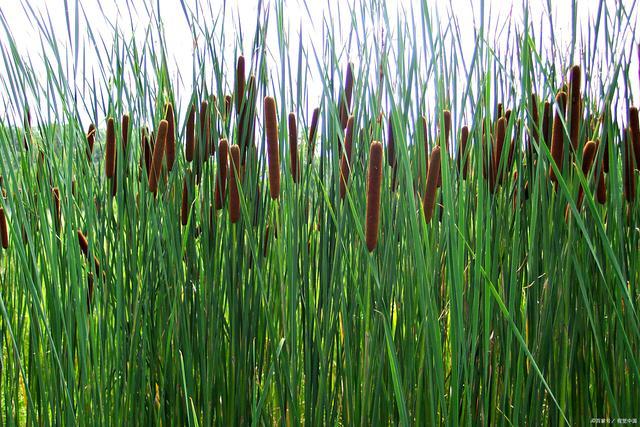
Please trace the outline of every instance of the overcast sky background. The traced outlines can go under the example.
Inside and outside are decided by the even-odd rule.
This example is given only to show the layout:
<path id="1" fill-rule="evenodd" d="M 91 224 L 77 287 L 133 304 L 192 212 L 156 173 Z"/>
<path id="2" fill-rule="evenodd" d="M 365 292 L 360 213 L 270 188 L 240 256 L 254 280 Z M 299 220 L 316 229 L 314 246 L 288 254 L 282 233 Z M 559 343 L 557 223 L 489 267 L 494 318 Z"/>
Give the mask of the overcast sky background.
<path id="1" fill-rule="evenodd" d="M 30 56 L 35 67 L 41 66 L 42 47 L 40 41 L 40 31 L 28 17 L 32 13 L 41 14 L 51 21 L 62 49 L 69 44 L 64 0 L 0 0 L 0 10 L 8 22 L 21 54 Z M 302 28 L 304 37 L 309 46 L 321 44 L 323 18 L 331 13 L 342 38 L 347 37 L 349 29 L 347 3 L 339 1 L 309 1 L 307 5 L 301 0 L 287 0 L 285 4 L 286 16 L 290 25 L 292 37 L 297 37 L 298 28 Z M 167 50 L 170 56 L 170 70 L 172 78 L 176 78 L 178 69 L 188 63 L 187 80 L 190 75 L 193 50 L 193 41 L 184 14 L 180 0 L 154 0 L 153 5 L 159 5 L 160 18 L 172 36 L 167 38 Z M 123 1 L 81 0 L 82 11 L 89 17 L 107 17 L 111 23 L 118 23 L 126 36 L 130 36 L 132 27 L 137 38 L 142 38 L 149 22 L 149 14 L 144 1 L 135 0 Z M 478 25 L 480 0 L 456 0 L 446 1 L 426 0 L 432 12 L 440 15 L 441 23 L 452 10 L 460 22 L 462 49 L 469 58 L 475 46 L 474 27 Z M 245 34 L 245 56 L 252 38 L 258 3 L 252 0 L 228 0 L 227 5 L 227 19 L 237 22 L 240 14 Z M 568 50 L 571 37 L 571 2 L 567 0 L 552 1 L 555 35 L 560 48 Z M 520 25 L 522 20 L 522 1 L 506 0 L 491 1 L 486 0 L 487 16 L 495 29 L 497 23 L 502 23 L 509 17 Z M 579 0 L 578 31 L 586 31 L 598 8 L 599 0 Z M 546 7 L 542 1 L 530 1 L 531 21 L 542 24 L 543 38 L 550 38 L 546 18 L 541 18 Z M 420 0 L 389 0 L 387 6 L 391 13 L 408 13 L 412 7 L 419 11 Z M 103 37 L 108 42 L 112 40 L 112 27 L 99 19 L 91 20 L 92 30 Z M 638 78 L 632 78 L 632 92 L 634 100 L 638 98 Z M 635 0 L 622 1 L 633 14 L 637 15 Z M 183 80 L 182 97 L 188 97 L 190 93 L 190 82 Z M 634 52 L 631 75 L 638 75 L 637 57 Z M 233 35 L 227 35 L 228 48 L 232 53 L 234 45 Z M 222 1 L 211 0 L 212 9 L 217 11 L 222 5 Z M 193 8 L 200 3 L 195 0 L 185 0 L 186 7 Z M 271 25 L 268 38 L 276 40 L 275 25 Z M 73 21 L 75 0 L 69 0 L 70 14 Z M 87 52 L 87 62 L 97 62 L 91 52 Z M 358 52 L 350 52 L 347 55 L 351 61 Z M 619 2 L 608 0 L 608 5 L 612 8 Z M 345 39 L 336 41 L 339 46 Z M 639 41 L 635 35 L 634 46 Z M 390 22 L 396 22 L 393 14 Z"/>

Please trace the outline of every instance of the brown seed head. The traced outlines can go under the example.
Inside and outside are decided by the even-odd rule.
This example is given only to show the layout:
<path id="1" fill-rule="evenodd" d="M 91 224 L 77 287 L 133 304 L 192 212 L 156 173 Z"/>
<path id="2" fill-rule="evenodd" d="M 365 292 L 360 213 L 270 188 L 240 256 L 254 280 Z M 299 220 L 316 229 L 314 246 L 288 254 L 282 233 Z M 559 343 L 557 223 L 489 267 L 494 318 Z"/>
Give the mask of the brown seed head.
<path id="1" fill-rule="evenodd" d="M 313 156 L 315 149 L 315 138 L 317 131 L 318 124 L 319 118 L 319 114 L 320 108 L 315 108 L 312 114 L 312 118 L 309 130 L 308 140 L 309 150 L 309 163 Z"/>
<path id="2" fill-rule="evenodd" d="M 162 163 L 164 155 L 168 126 L 168 122 L 165 120 L 161 120 L 159 126 L 152 159 L 151 170 L 149 177 L 149 187 L 151 192 L 155 194 L 157 192 L 158 182 L 162 168 Z"/>
<path id="3" fill-rule="evenodd" d="M 381 143 L 377 141 L 373 141 L 370 146 L 370 153 L 368 175 L 366 211 L 366 224 L 365 228 L 366 246 L 370 253 L 377 247 L 379 223 L 382 175 L 383 147 Z"/>
<path id="4" fill-rule="evenodd" d="M 175 161 L 176 146 L 175 129 L 175 119 L 174 110 L 172 104 L 168 102 L 166 110 L 165 119 L 168 123 L 166 145 L 165 149 L 167 158 L 167 165 L 168 171 L 172 171 Z"/>
<path id="5" fill-rule="evenodd" d="M 296 183 L 299 181 L 298 158 L 297 138 L 298 138 L 297 132 L 297 128 L 296 117 L 294 113 L 290 111 L 288 118 L 289 149 L 290 161 L 290 166 L 293 182 Z"/>
<path id="6" fill-rule="evenodd" d="M 632 203 L 635 198 L 635 186 L 633 148 L 631 141 L 630 130 L 626 128 L 625 133 L 625 147 L 623 159 L 623 186 L 625 198 L 627 202 Z"/>
<path id="7" fill-rule="evenodd" d="M 195 149 L 195 105 L 192 103 L 187 120 L 186 127 L 186 133 L 185 156 L 187 162 L 193 161 Z"/>
<path id="8" fill-rule="evenodd" d="M 107 178 L 113 178 L 115 175 L 116 147 L 115 126 L 113 118 L 109 118 L 107 122 L 106 141 L 105 164 L 106 170 L 106 174 Z"/>
<path id="9" fill-rule="evenodd" d="M 640 129 L 638 107 L 630 107 L 629 112 L 629 123 L 631 142 L 633 149 L 635 160 L 635 168 L 640 170 Z"/>
<path id="10" fill-rule="evenodd" d="M 244 96 L 246 80 L 245 73 L 245 60 L 242 55 L 237 58 L 236 73 L 235 93 L 236 109 L 236 114 L 240 114 L 243 103 L 242 103 Z"/>
<path id="11" fill-rule="evenodd" d="M 271 97 L 267 96 L 264 99 L 265 130 L 267 143 L 268 165 L 270 193 L 272 199 L 276 199 L 279 197 L 280 187 L 280 165 L 278 139 L 278 129 L 275 100 Z"/>
<path id="12" fill-rule="evenodd" d="M 121 125 L 122 125 L 121 133 L 122 137 L 122 142 L 123 152 L 125 152 L 128 144 L 128 140 L 129 128 L 130 118 L 128 114 L 124 114 L 122 117 Z"/>
<path id="13" fill-rule="evenodd" d="M 570 77 L 570 88 L 569 99 L 570 99 L 568 111 L 570 124 L 570 139 L 573 150 L 574 151 L 578 150 L 579 140 L 578 142 L 581 114 L 582 116 L 581 107 L 581 96 L 580 92 L 581 80 L 581 73 L 580 66 L 575 65 L 571 68 Z"/>
<path id="14" fill-rule="evenodd" d="M 426 186 L 423 202 L 423 209 L 427 225 L 432 220 L 436 198 L 437 184 L 440 173 L 440 162 L 441 152 L 439 146 L 435 146 L 431 153 L 429 164 L 429 169 L 427 177 Z"/>
<path id="15" fill-rule="evenodd" d="M 560 173 L 562 172 L 564 151 L 564 133 L 562 121 L 562 117 L 564 114 L 566 106 L 567 96 L 565 92 L 561 91 L 556 97 L 556 101 L 557 105 L 554 117 L 552 134 L 551 149 L 551 153 L 553 160 L 557 166 Z M 551 166 L 549 170 L 551 180 L 557 184 L 557 180 L 555 172 Z"/>
<path id="16" fill-rule="evenodd" d="M 466 180 L 468 175 L 469 163 L 469 158 L 470 153 L 467 153 L 467 146 L 469 134 L 469 130 L 466 125 L 461 128 L 460 146 L 458 154 L 458 166 L 461 171 L 463 179 Z M 464 159 L 464 161 L 461 160 Z"/>
<path id="17" fill-rule="evenodd" d="M 8 249 L 9 241 L 9 236 L 8 231 L 7 222 L 4 210 L 1 206 L 0 209 L 0 239 L 2 246 L 3 249 Z"/>
<path id="18" fill-rule="evenodd" d="M 583 149 L 582 168 L 582 173 L 587 177 L 592 166 L 594 161 L 597 149 L 596 143 L 593 141 L 588 141 L 585 145 Z M 581 185 L 579 189 L 577 204 L 578 209 L 580 209 L 583 199 L 584 194 L 584 190 Z"/>
<path id="19" fill-rule="evenodd" d="M 239 146 L 234 144 L 230 147 L 231 161 L 231 173 L 229 183 L 229 215 L 231 223 L 236 223 L 240 218 L 240 206 L 238 186 L 240 170 L 240 150 Z"/>

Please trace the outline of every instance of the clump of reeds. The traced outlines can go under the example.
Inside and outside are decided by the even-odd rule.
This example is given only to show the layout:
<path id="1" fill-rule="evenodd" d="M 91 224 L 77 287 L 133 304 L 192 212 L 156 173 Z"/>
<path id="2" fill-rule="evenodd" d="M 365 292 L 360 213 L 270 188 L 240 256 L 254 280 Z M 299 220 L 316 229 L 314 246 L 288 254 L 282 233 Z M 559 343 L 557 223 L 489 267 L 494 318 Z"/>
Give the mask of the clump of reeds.
<path id="1" fill-rule="evenodd" d="M 158 181 L 160 176 L 165 149 L 168 126 L 168 122 L 165 120 L 161 120 L 159 126 L 152 158 L 151 169 L 149 176 L 149 188 L 152 193 L 156 194 L 158 186 Z"/>
<path id="2" fill-rule="evenodd" d="M 92 156 L 95 142 L 96 128 L 95 126 L 92 122 L 89 126 L 88 131 L 86 136 L 87 142 L 87 158 L 91 161 Z"/>
<path id="3" fill-rule="evenodd" d="M 4 209 L 0 206 L 0 239 L 2 246 L 3 249 L 8 249 L 9 243 L 9 238 L 7 222 Z"/>
<path id="4" fill-rule="evenodd" d="M 581 80 L 581 70 L 579 65 L 575 65 L 571 68 L 570 75 L 569 109 L 568 110 L 570 126 L 570 139 L 573 150 L 573 152 L 577 152 L 579 144 L 578 137 L 579 139 L 579 133 L 581 114 L 581 96 L 580 92 Z"/>
<path id="5" fill-rule="evenodd" d="M 562 174 L 564 150 L 564 134 L 562 120 L 566 108 L 567 96 L 566 92 L 560 91 L 556 97 L 556 109 L 553 122 L 551 146 L 551 156 L 560 173 Z M 554 169 L 550 167 L 549 173 L 551 181 L 557 184 L 557 178 Z"/>
<path id="6" fill-rule="evenodd" d="M 429 168 L 427 176 L 426 186 L 423 201 L 423 209 L 426 223 L 428 224 L 432 218 L 436 199 L 437 185 L 440 173 L 440 163 L 441 151 L 440 146 L 436 145 L 432 150 L 429 162 Z"/>
<path id="7" fill-rule="evenodd" d="M 105 161 L 105 165 L 106 177 L 110 179 L 115 176 L 116 146 L 115 126 L 114 119 L 110 117 L 107 121 L 106 140 Z"/>
<path id="8" fill-rule="evenodd" d="M 348 118 L 344 142 L 344 152 L 342 153 L 340 165 L 340 195 L 341 201 L 345 196 L 350 172 L 351 162 L 352 145 L 354 125 L 354 116 L 352 115 Z"/>
<path id="9" fill-rule="evenodd" d="M 369 252 L 373 251 L 377 245 L 379 224 L 382 175 L 383 147 L 379 141 L 373 141 L 370 146 L 370 152 L 367 187 L 366 214 L 365 236 L 366 240 L 366 245 Z"/>
<path id="10" fill-rule="evenodd" d="M 311 122 L 309 129 L 308 140 L 308 151 L 309 151 L 308 155 L 309 163 L 311 163 L 315 149 L 315 139 L 317 131 L 319 118 L 319 114 L 320 110 L 318 107 L 313 110 Z"/>
<path id="11" fill-rule="evenodd" d="M 175 120 L 174 111 L 172 103 L 168 103 L 166 109 L 165 119 L 168 123 L 167 135 L 166 142 L 166 148 L 165 146 L 167 161 L 167 168 L 169 172 L 172 171 L 175 161 L 176 144 L 175 131 Z"/>
<path id="12" fill-rule="evenodd" d="M 191 105 L 187 119 L 186 126 L 185 156 L 186 162 L 192 162 L 194 158 L 195 146 L 195 116 L 196 112 L 194 103 Z"/>
<path id="13" fill-rule="evenodd" d="M 219 141 L 218 174 L 215 185 L 215 207 L 217 211 L 223 208 L 226 195 L 227 172 L 228 160 L 228 148 L 229 148 L 227 140 L 223 138 Z"/>
<path id="14" fill-rule="evenodd" d="M 189 210 L 189 206 L 190 204 L 189 199 L 189 195 L 186 175 L 183 180 L 182 196 L 181 203 L 181 222 L 182 226 L 186 226 L 188 222 Z"/>
<path id="15" fill-rule="evenodd" d="M 298 135 L 297 130 L 296 115 L 292 112 L 290 112 L 288 118 L 289 149 L 290 161 L 290 166 L 293 182 L 296 183 L 299 181 L 298 156 L 297 139 Z"/>
<path id="16" fill-rule="evenodd" d="M 236 143 L 230 147 L 231 167 L 231 173 L 229 181 L 229 215 L 231 223 L 236 223 L 240 217 L 240 204 L 238 186 L 240 167 L 240 148 Z"/>
<path id="17" fill-rule="evenodd" d="M 344 92 L 339 104 L 339 116 L 342 129 L 346 128 L 347 123 L 351 105 L 353 86 L 353 64 L 348 62 L 346 71 Z"/>
<path id="18" fill-rule="evenodd" d="M 633 148 L 631 138 L 631 132 L 629 128 L 624 130 L 624 142 L 623 165 L 623 185 L 624 195 L 627 202 L 632 203 L 635 198 L 635 185 L 634 168 L 635 170 Z"/>
<path id="19" fill-rule="evenodd" d="M 280 165 L 278 139 L 278 128 L 276 112 L 276 106 L 274 98 L 268 96 L 264 98 L 264 109 L 265 129 L 267 145 L 268 163 L 270 194 L 272 199 L 278 199 L 280 190 Z"/>

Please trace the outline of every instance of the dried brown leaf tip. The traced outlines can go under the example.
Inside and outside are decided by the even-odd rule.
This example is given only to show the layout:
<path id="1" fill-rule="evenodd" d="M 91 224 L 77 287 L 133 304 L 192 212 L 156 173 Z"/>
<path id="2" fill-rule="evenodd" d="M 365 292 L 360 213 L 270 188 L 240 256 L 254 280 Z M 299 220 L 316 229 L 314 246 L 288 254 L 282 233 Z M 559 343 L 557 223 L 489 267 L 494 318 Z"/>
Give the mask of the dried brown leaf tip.
<path id="1" fill-rule="evenodd" d="M 264 98 L 265 131 L 267 143 L 268 166 L 270 193 L 272 199 L 278 199 L 280 190 L 280 162 L 279 155 L 278 132 L 278 128 L 276 112 L 276 106 L 274 98 L 268 96 Z"/>
<path id="2" fill-rule="evenodd" d="M 369 164 L 367 186 L 366 216 L 365 235 L 367 248 L 369 252 L 373 251 L 377 245 L 380 214 L 380 204 L 382 176 L 383 146 L 379 141 L 373 141 L 370 146 Z"/>

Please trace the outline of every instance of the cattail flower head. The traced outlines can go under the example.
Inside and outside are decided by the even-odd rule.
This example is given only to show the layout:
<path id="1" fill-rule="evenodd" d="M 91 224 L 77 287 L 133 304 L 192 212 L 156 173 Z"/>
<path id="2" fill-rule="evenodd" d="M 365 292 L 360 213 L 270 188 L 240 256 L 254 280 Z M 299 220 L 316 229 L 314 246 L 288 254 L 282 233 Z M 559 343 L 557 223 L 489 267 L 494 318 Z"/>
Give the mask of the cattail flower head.
<path id="1" fill-rule="evenodd" d="M 172 104 L 168 103 L 167 105 L 165 119 L 168 123 L 166 146 L 167 168 L 169 172 L 172 171 L 174 165 L 175 159 L 176 148 L 175 127 L 175 119 L 174 110 Z"/>
<path id="2" fill-rule="evenodd" d="M 210 153 L 210 121 L 208 109 L 208 101 L 203 100 L 200 105 L 200 116 L 199 114 L 200 122 L 200 147 L 204 147 L 204 154 L 203 161 L 207 161 L 208 157 Z M 198 153 L 201 152 L 199 147 Z"/>
<path id="3" fill-rule="evenodd" d="M 313 110 L 311 122 L 309 130 L 308 140 L 309 150 L 309 161 L 311 161 L 313 154 L 315 150 L 315 138 L 317 131 L 319 116 L 320 108 L 316 108 Z"/>
<path id="4" fill-rule="evenodd" d="M 468 175 L 469 163 L 468 155 L 467 150 L 467 146 L 469 134 L 468 126 L 464 125 L 461 130 L 460 143 L 458 155 L 458 166 L 461 171 L 462 176 L 465 181 Z"/>
<path id="5" fill-rule="evenodd" d="M 129 128 L 130 118 L 128 114 L 124 114 L 122 117 L 121 125 L 122 125 L 121 133 L 122 137 L 122 142 L 123 152 L 127 150 L 126 149 L 128 144 L 128 132 Z"/>
<path id="6" fill-rule="evenodd" d="M 444 128 L 445 142 L 448 142 L 451 130 L 451 112 L 448 110 L 444 110 L 443 113 L 443 120 Z"/>
<path id="7" fill-rule="evenodd" d="M 0 242 L 2 246 L 3 249 L 8 249 L 9 243 L 9 238 L 7 222 L 4 209 L 0 206 Z"/>
<path id="8" fill-rule="evenodd" d="M 187 120 L 186 127 L 186 132 L 185 155 L 185 159 L 189 162 L 193 161 L 194 157 L 195 147 L 195 114 L 196 112 L 194 103 L 193 105 L 192 103 Z"/>
<path id="9" fill-rule="evenodd" d="M 570 79 L 569 107 L 568 111 L 570 124 L 570 139 L 573 150 L 574 151 L 578 150 L 579 140 L 578 142 L 581 114 L 581 96 L 580 92 L 581 80 L 581 71 L 579 65 L 575 65 L 571 68 Z"/>
<path id="10" fill-rule="evenodd" d="M 596 143 L 593 141 L 588 141 L 585 145 L 583 149 L 582 168 L 582 172 L 585 177 L 586 178 L 594 162 L 595 157 L 597 149 Z M 581 207 L 584 195 L 584 190 L 581 185 L 579 189 L 577 204 L 578 210 Z"/>
<path id="11" fill-rule="evenodd" d="M 276 199 L 279 197 L 280 187 L 280 164 L 278 138 L 278 130 L 275 100 L 271 97 L 268 96 L 264 98 L 264 105 L 265 127 L 267 143 L 268 165 L 269 178 L 270 194 L 272 199 Z"/>
<path id="12" fill-rule="evenodd" d="M 552 110 L 551 105 L 549 101 L 545 101 L 544 105 L 543 114 L 542 130 L 543 136 L 547 145 L 550 145 L 552 137 L 551 135 L 552 129 Z"/>
<path id="13" fill-rule="evenodd" d="M 561 91 L 556 97 L 556 101 L 557 105 L 554 117 L 552 132 L 551 151 L 552 158 L 557 166 L 559 171 L 562 172 L 564 151 L 564 134 L 562 120 L 566 106 L 567 96 L 565 92 Z M 557 178 L 554 170 L 551 166 L 549 171 L 550 179 L 555 183 L 557 183 Z"/>
<path id="14" fill-rule="evenodd" d="M 505 117 L 500 117 L 496 124 L 495 139 L 492 156 L 492 165 L 490 179 L 490 189 L 492 192 L 496 190 L 496 185 L 501 179 L 502 171 L 500 171 L 502 155 L 506 133 L 506 121 Z"/>
<path id="15" fill-rule="evenodd" d="M 245 60 L 242 55 L 238 57 L 236 67 L 236 81 L 235 85 L 236 91 L 235 90 L 236 112 L 238 114 L 240 114 L 244 96 L 246 80 L 245 73 Z"/>
<path id="16" fill-rule="evenodd" d="M 221 139 L 219 143 L 218 170 L 218 174 L 215 187 L 215 207 L 217 211 L 223 208 L 226 195 L 227 172 L 228 162 L 228 143 L 226 139 Z"/>
<path id="17" fill-rule="evenodd" d="M 158 182 L 160 176 L 165 149 L 168 126 L 168 122 L 165 120 L 161 120 L 159 126 L 155 145 L 152 158 L 151 171 L 149 177 L 149 188 L 151 192 L 155 194 L 157 192 Z"/>
<path id="18" fill-rule="evenodd" d="M 354 125 L 354 116 L 351 114 L 347 122 L 344 145 L 344 152 L 342 155 L 340 165 L 340 195 L 341 201 L 345 196 L 350 172 L 352 145 Z"/>
<path id="19" fill-rule="evenodd" d="M 436 198 L 437 184 L 440 173 L 440 163 L 441 151 L 439 146 L 435 146 L 431 153 L 429 164 L 429 169 L 427 177 L 426 186 L 423 202 L 423 207 L 425 218 L 427 224 L 432 220 Z"/>
<path id="20" fill-rule="evenodd" d="M 634 159 L 633 148 L 630 135 L 631 133 L 629 129 L 625 129 L 625 147 L 623 159 L 623 188 L 626 201 L 630 203 L 634 201 L 635 197 L 635 192 Z"/>
<path id="21" fill-rule="evenodd" d="M 636 107 L 630 107 L 629 112 L 629 123 L 631 142 L 633 149 L 635 160 L 635 168 L 640 170 L 640 128 L 638 108 Z"/>
<path id="22" fill-rule="evenodd" d="M 105 165 L 106 169 L 106 174 L 107 178 L 113 178 L 115 175 L 116 149 L 116 145 L 115 128 L 114 119 L 110 117 L 107 122 L 106 139 Z"/>
<path id="23" fill-rule="evenodd" d="M 95 142 L 96 128 L 94 124 L 92 123 L 89 127 L 86 138 L 87 140 L 87 156 L 90 161 L 91 159 Z"/>
<path id="24" fill-rule="evenodd" d="M 234 144 L 230 147 L 231 167 L 231 173 L 229 183 L 229 215 L 231 223 L 236 223 L 240 218 L 240 205 L 238 185 L 240 169 L 240 150 L 239 146 Z"/>
<path id="25" fill-rule="evenodd" d="M 289 149 L 290 159 L 290 165 L 293 182 L 296 183 L 299 181 L 298 156 L 297 139 L 297 130 L 296 117 L 294 113 L 290 111 L 288 118 Z"/>
<path id="26" fill-rule="evenodd" d="M 348 63 L 345 77 L 345 81 L 344 96 L 341 100 L 339 106 L 339 111 L 340 121 L 342 129 L 345 129 L 347 122 L 351 105 L 353 86 L 353 63 Z"/>
<path id="27" fill-rule="evenodd" d="M 370 146 L 370 152 L 367 189 L 366 214 L 366 222 L 365 229 L 366 245 L 369 252 L 373 251 L 377 245 L 379 224 L 382 175 L 383 149 L 382 144 L 377 141 L 373 141 Z"/>

